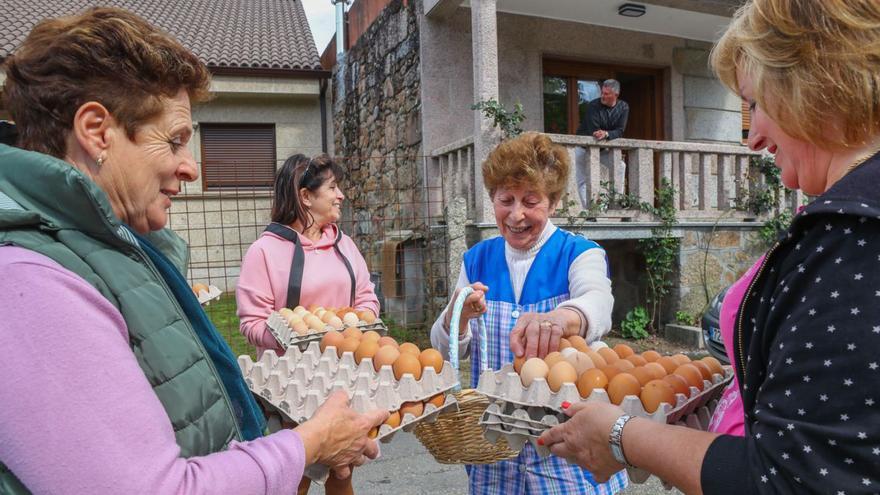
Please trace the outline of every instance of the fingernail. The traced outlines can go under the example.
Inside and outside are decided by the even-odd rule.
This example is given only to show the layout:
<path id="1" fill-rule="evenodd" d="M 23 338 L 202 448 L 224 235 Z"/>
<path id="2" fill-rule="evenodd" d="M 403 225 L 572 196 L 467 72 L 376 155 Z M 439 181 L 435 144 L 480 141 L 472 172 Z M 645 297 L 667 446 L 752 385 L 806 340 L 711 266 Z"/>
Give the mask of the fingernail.
<path id="1" fill-rule="evenodd" d="M 538 445 L 543 446 L 544 444 L 544 443 L 543 439 L 539 437 L 537 441 Z"/>
<path id="2" fill-rule="evenodd" d="M 563 401 L 561 405 L 563 409 L 568 409 L 571 405 L 571 403 L 567 401 Z"/>

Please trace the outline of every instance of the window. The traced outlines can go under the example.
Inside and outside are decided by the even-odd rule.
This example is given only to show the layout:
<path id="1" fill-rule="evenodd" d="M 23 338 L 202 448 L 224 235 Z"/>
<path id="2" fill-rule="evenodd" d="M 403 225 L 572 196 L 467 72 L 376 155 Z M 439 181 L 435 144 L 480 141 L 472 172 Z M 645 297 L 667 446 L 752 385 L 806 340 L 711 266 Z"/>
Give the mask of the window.
<path id="1" fill-rule="evenodd" d="M 205 191 L 227 188 L 272 188 L 276 169 L 275 126 L 271 124 L 200 124 L 203 187 Z"/>

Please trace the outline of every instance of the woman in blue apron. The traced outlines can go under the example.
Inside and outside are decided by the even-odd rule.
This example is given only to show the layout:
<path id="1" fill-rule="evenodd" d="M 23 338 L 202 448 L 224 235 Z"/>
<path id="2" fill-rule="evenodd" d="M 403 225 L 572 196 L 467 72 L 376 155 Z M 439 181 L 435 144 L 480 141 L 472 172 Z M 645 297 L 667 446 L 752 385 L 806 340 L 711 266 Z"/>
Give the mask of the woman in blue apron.
<path id="1" fill-rule="evenodd" d="M 571 165 L 567 152 L 543 134 L 527 133 L 499 145 L 482 165 L 482 174 L 491 199 L 500 236 L 481 241 L 465 253 L 453 301 L 462 287 L 471 286 L 475 290 L 467 299 L 462 313 L 459 346 L 461 358 L 472 356 L 472 387 L 476 387 L 481 367 L 477 332 L 471 331 L 469 321 L 484 314 L 487 328 L 488 367 L 495 370 L 512 361 L 511 333 L 515 347 L 525 341 L 530 347 L 517 349 L 522 355 L 542 357 L 558 348 L 561 337 L 579 335 L 591 343 L 610 330 L 613 301 L 605 251 L 596 243 L 556 227 L 549 221 L 568 183 Z M 597 483 L 589 472 L 552 456 L 543 458 L 527 443 L 518 457 L 490 465 L 468 466 L 471 494 L 611 494 L 621 490 L 628 484 L 625 472 L 616 473 L 605 483 Z M 432 345 L 448 357 L 450 315 L 447 307 L 434 324 L 431 334 Z"/>

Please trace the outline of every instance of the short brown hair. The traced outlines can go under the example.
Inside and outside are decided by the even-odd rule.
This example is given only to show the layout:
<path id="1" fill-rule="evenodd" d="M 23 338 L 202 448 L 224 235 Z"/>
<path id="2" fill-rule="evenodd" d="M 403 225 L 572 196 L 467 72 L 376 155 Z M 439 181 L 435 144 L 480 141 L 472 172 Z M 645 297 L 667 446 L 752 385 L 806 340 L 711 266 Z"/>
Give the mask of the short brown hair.
<path id="1" fill-rule="evenodd" d="M 499 187 L 536 187 L 538 191 L 547 195 L 552 205 L 560 199 L 568 181 L 571 167 L 569 156 L 564 147 L 554 144 L 545 134 L 534 132 L 527 132 L 515 138 L 500 143 L 490 154 L 482 165 L 482 172 L 485 186 L 492 197 Z"/>
<path id="2" fill-rule="evenodd" d="M 210 80 L 209 72 L 202 62 L 173 38 L 130 12 L 116 8 L 93 8 L 79 15 L 45 20 L 37 24 L 18 48 L 3 64 L 7 76 L 3 98 L 19 130 L 18 145 L 24 148 L 49 154 L 61 158 L 67 152 L 65 141 L 72 128 L 74 117 L 80 106 L 90 101 L 100 101 L 123 126 L 131 140 L 140 125 L 159 115 L 163 107 L 161 97 L 173 97 L 185 89 L 194 103 L 207 99 Z"/>
<path id="3" fill-rule="evenodd" d="M 754 0 L 739 8 L 727 30 L 712 51 L 711 65 L 723 83 L 739 95 L 737 73 L 747 75 L 753 79 L 757 104 L 788 134 L 798 139 L 815 143 L 827 149 L 837 149 L 863 145 L 880 131 L 880 72 L 877 65 L 880 58 L 880 10 L 876 0 Z M 840 118 L 839 135 L 827 136 L 828 127 L 834 117 Z M 766 102 L 769 96 L 775 102 L 769 109 Z"/>
<path id="4" fill-rule="evenodd" d="M 302 154 L 297 154 L 288 158 L 276 174 L 274 185 L 274 196 L 271 209 L 270 221 L 289 226 L 298 220 L 305 228 L 309 228 L 313 223 L 312 217 L 300 198 L 300 190 L 304 188 L 312 192 L 317 191 L 331 176 L 340 182 L 344 177 L 344 170 L 328 154 L 321 154 L 311 159 Z"/>

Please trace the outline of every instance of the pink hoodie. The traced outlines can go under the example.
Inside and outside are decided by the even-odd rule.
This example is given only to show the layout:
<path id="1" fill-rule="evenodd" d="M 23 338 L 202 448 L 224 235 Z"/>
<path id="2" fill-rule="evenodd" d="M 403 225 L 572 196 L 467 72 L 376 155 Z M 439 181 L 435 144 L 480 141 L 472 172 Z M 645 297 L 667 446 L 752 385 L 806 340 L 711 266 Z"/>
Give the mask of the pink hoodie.
<path id="1" fill-rule="evenodd" d="M 287 288 L 294 248 L 292 243 L 270 232 L 264 232 L 249 248 L 243 260 L 236 293 L 240 330 L 250 343 L 256 346 L 259 354 L 269 348 L 281 353 L 281 349 L 266 327 L 266 320 L 271 312 L 285 307 L 287 299 Z M 333 247 L 339 230 L 335 225 L 331 224 L 325 227 L 319 240 L 313 241 L 297 233 L 304 250 L 305 259 L 300 300 L 300 304 L 306 306 L 313 304 L 328 307 L 344 307 L 350 305 L 351 278 L 344 264 Z M 363 257 L 350 237 L 344 234 L 339 242 L 339 248 L 351 265 L 355 275 L 356 287 L 353 307 L 359 310 L 367 309 L 378 315 L 379 303 Z"/>

